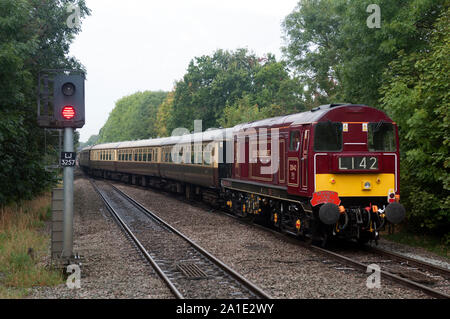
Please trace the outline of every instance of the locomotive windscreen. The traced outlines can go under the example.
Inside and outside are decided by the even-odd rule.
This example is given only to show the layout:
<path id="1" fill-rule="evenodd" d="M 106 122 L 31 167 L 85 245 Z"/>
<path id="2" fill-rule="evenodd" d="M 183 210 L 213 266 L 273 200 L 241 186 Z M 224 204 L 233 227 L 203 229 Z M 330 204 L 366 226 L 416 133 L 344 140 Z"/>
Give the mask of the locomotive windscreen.
<path id="1" fill-rule="evenodd" d="M 396 151 L 396 142 L 395 138 L 394 127 L 392 123 L 380 122 L 376 123 L 369 123 L 368 135 L 368 139 L 369 151 L 385 151 L 392 152 Z"/>
<path id="2" fill-rule="evenodd" d="M 314 141 L 314 147 L 315 151 L 342 151 L 342 129 L 343 125 L 339 122 L 334 122 L 328 121 L 326 122 L 320 122 L 315 126 Z"/>

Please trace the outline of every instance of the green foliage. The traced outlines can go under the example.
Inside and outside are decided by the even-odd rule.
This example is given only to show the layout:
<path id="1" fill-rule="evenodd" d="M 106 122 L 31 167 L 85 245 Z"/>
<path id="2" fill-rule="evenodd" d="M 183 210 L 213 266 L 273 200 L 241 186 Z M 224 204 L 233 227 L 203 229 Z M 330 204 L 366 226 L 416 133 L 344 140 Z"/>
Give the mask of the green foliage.
<path id="1" fill-rule="evenodd" d="M 421 52 L 408 53 L 400 51 L 399 58 L 391 63 L 385 73 L 385 81 L 381 89 L 383 107 L 399 125 L 400 129 L 401 156 L 402 190 L 409 215 L 410 226 L 414 228 L 429 231 L 433 230 L 439 234 L 450 233 L 450 154 L 449 150 L 450 142 L 450 98 L 450 12 L 448 8 L 437 21 L 430 42 L 430 46 L 425 54 Z"/>
<path id="2" fill-rule="evenodd" d="M 157 130 L 155 126 L 155 120 L 157 116 L 158 106 L 163 102 L 168 93 L 160 91 L 158 92 L 145 91 L 136 93 L 122 98 L 117 102 L 106 123 L 100 131 L 99 136 L 98 143 L 113 142 L 130 140 L 145 139 L 157 136 Z"/>
<path id="3" fill-rule="evenodd" d="M 420 234 L 409 232 L 404 231 L 400 231 L 393 234 L 386 234 L 382 237 L 388 240 L 393 241 L 410 246 L 416 247 L 420 247 L 446 258 L 450 260 L 450 253 L 449 249 L 450 245 L 450 236 L 445 237 L 441 238 L 437 236 Z"/>
<path id="4" fill-rule="evenodd" d="M 73 58 L 68 57 L 69 46 L 75 34 L 79 32 L 79 28 L 70 29 L 66 24 L 67 16 L 66 5 L 73 2 L 68 0 L 54 1 L 26 0 L 1 0 L 0 5 L 0 155 L 3 160 L 0 166 L 0 206 L 16 200 L 29 198 L 40 192 L 52 182 L 52 176 L 44 170 L 44 130 L 37 127 L 36 122 L 36 88 L 38 73 L 41 69 L 52 68 L 81 68 L 80 64 Z M 82 17 L 86 16 L 89 12 L 85 5 L 84 1 L 78 1 Z M 57 140 L 49 138 L 45 142 L 57 144 Z"/>
<path id="5" fill-rule="evenodd" d="M 171 118 L 173 111 L 174 91 L 168 93 L 167 97 L 165 99 L 158 108 L 156 119 L 155 128 L 157 137 L 162 137 L 169 136 L 170 132 L 168 131 L 167 126 Z"/>
<path id="6" fill-rule="evenodd" d="M 346 0 L 300 0 L 295 10 L 287 16 L 283 24 L 287 46 L 282 49 L 290 65 L 294 67 L 308 87 L 307 101 L 310 106 L 324 103 L 342 101 L 376 106 L 381 96 L 379 89 L 384 68 L 397 57 L 397 51 L 402 50 L 408 53 L 421 51 L 428 45 L 433 23 L 441 11 L 445 0 L 403 0 L 399 1 L 381 0 L 376 2 L 381 10 L 381 28 L 368 28 L 367 20 L 370 15 L 366 10 L 373 0 L 356 0 L 350 2 Z"/>
<path id="7" fill-rule="evenodd" d="M 245 95 L 242 99 L 240 99 L 235 103 L 231 106 L 226 106 L 223 112 L 223 117 L 219 120 L 219 124 L 223 127 L 232 127 L 238 124 L 257 120 L 267 118 L 267 113 L 260 109 L 257 104 L 252 104 L 249 95 Z"/>
<path id="8" fill-rule="evenodd" d="M 259 119 L 262 115 L 271 113 L 267 109 L 274 105 L 278 106 L 272 110 L 277 110 L 279 115 L 304 109 L 301 97 L 302 87 L 296 79 L 292 79 L 284 62 L 277 62 L 274 56 L 269 54 L 267 58 L 259 58 L 244 49 L 239 49 L 233 52 L 218 50 L 211 56 L 198 57 L 190 62 L 187 73 L 181 81 L 177 82 L 172 105 L 172 114 L 168 120 L 166 130 L 170 132 L 177 127 L 185 127 L 192 131 L 194 120 L 202 120 L 204 129 L 221 126 L 229 126 L 244 121 Z M 239 118 L 239 113 L 245 114 Z"/>
<path id="9" fill-rule="evenodd" d="M 91 135 L 88 140 L 89 141 L 82 143 L 81 141 L 79 148 L 79 149 L 83 149 L 85 147 L 95 145 L 97 144 L 99 137 L 99 135 Z"/>

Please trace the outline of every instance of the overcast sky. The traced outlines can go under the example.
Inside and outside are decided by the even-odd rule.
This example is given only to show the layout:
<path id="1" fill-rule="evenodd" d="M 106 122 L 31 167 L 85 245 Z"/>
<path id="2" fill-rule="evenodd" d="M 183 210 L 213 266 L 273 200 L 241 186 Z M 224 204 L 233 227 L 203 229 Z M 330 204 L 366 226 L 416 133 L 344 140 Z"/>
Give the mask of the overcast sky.
<path id="1" fill-rule="evenodd" d="M 281 58 L 282 34 L 281 22 L 295 7 L 298 0 L 128 0 L 87 0 L 87 5 L 93 12 L 82 24 L 82 31 L 71 46 L 71 54 L 79 59 L 87 68 L 86 97 L 86 126 L 80 130 L 80 140 L 84 142 L 93 134 L 97 134 L 106 121 L 117 100 L 124 96 L 140 91 L 150 90 L 155 91 L 160 90 L 169 91 L 173 89 L 174 82 L 181 79 L 185 73 L 190 60 L 201 55 L 210 55 L 217 49 L 235 50 L 239 48 L 247 48 L 260 56 L 270 52 Z"/>

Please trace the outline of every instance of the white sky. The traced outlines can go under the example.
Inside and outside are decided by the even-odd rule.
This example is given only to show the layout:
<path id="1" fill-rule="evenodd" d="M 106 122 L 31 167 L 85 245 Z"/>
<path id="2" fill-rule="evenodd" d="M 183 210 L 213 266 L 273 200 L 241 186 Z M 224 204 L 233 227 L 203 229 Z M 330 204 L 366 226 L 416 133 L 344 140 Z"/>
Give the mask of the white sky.
<path id="1" fill-rule="evenodd" d="M 85 142 L 92 134 L 97 134 L 106 121 L 117 100 L 124 96 L 140 91 L 150 90 L 155 91 L 159 90 L 170 91 L 173 87 L 175 81 L 182 78 L 190 61 L 195 57 L 212 54 L 216 49 L 235 50 L 239 48 L 247 48 L 260 56 L 270 52 L 281 58 L 282 34 L 281 24 L 285 17 L 294 10 L 298 0 L 87 0 L 87 5 L 92 11 L 91 16 L 84 20 L 82 26 L 83 31 L 77 37 L 72 45 L 70 54 L 78 58 L 87 67 L 86 98 L 86 125 L 80 132 L 80 141 Z"/>

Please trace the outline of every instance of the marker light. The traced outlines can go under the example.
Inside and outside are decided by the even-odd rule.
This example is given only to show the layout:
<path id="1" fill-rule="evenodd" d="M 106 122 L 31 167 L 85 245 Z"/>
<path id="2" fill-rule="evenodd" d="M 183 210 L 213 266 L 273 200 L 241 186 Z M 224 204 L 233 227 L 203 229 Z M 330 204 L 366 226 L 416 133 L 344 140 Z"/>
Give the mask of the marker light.
<path id="1" fill-rule="evenodd" d="M 63 118 L 67 120 L 72 120 L 75 116 L 76 115 L 75 108 L 72 106 L 64 106 L 61 113 L 62 113 Z"/>
<path id="2" fill-rule="evenodd" d="M 65 96 L 73 96 L 75 93 L 75 88 L 74 84 L 73 84 L 69 82 L 67 83 L 65 83 L 62 87 L 62 91 Z"/>

